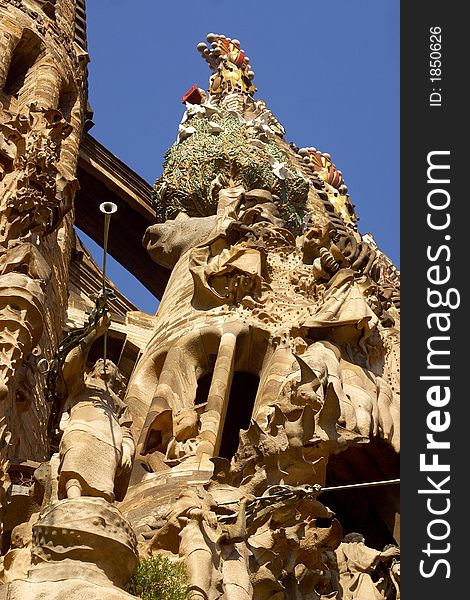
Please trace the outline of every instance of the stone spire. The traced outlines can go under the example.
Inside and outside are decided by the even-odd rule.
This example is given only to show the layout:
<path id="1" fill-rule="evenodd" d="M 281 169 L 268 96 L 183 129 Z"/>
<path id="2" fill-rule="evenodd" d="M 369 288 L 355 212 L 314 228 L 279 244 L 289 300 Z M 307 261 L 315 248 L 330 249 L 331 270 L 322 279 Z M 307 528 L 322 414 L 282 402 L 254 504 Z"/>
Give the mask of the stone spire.
<path id="1" fill-rule="evenodd" d="M 328 155 L 312 147 L 301 149 L 285 141 L 285 130 L 263 101 L 254 98 L 251 66 L 238 41 L 210 33 L 208 43 L 197 46 L 213 72 L 207 92 L 195 86 L 183 98 L 185 109 L 176 140 L 165 156 L 163 174 L 155 184 L 153 199 L 158 222 L 146 230 L 143 243 L 156 263 L 173 270 L 155 320 L 154 332 L 129 382 L 126 400 L 133 415 L 138 448 L 129 493 L 123 504 L 124 514 L 137 515 L 132 522 L 147 551 L 185 557 L 192 599 L 243 598 L 322 598 L 340 590 L 337 584 L 328 589 L 329 581 L 339 580 L 334 550 L 342 540 L 341 520 L 358 517 L 338 497 L 336 515 L 317 498 L 328 478 L 344 483 L 373 480 L 375 463 L 396 478 L 399 444 L 398 339 L 399 329 L 398 288 L 391 265 L 370 238 L 362 238 L 343 177 Z M 165 507 L 152 508 L 145 499 L 163 489 Z M 383 518 L 392 531 L 394 493 Z M 375 526 L 364 521 L 358 527 L 373 535 Z M 382 507 L 382 498 L 369 501 Z"/>
<path id="2" fill-rule="evenodd" d="M 208 91 L 195 86 L 182 98 L 186 105 L 186 111 L 180 124 L 177 141 L 166 155 L 163 174 L 155 186 L 154 198 L 157 215 L 164 220 L 182 210 L 192 216 L 210 214 L 214 209 L 214 195 L 221 178 L 238 182 L 247 188 L 258 187 L 271 191 L 281 212 L 286 218 L 288 228 L 299 232 L 308 212 L 314 210 L 323 222 L 330 212 L 337 213 L 337 221 L 342 227 L 353 226 L 357 219 L 342 174 L 333 163 L 330 155 L 312 147 L 299 149 L 285 141 L 285 129 L 261 99 L 253 99 L 256 89 L 252 82 L 254 75 L 248 58 L 237 40 L 210 33 L 206 38 L 212 47 L 203 42 L 196 46 L 212 71 Z"/>

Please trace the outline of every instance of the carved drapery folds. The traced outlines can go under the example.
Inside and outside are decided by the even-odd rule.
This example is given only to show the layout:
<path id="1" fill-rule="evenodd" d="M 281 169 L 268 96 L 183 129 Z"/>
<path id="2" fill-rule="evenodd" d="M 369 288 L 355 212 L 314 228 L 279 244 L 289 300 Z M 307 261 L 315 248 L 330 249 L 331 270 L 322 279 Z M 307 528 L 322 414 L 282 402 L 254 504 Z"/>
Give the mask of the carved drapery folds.
<path id="1" fill-rule="evenodd" d="M 335 232 L 325 227 L 314 236 L 307 233 L 296 237 L 279 225 L 280 218 L 265 210 L 268 192 L 264 192 L 260 209 L 255 212 L 251 201 L 262 194 L 252 192 L 248 194 L 240 187 L 220 189 L 218 209 L 212 232 L 202 241 L 182 254 L 177 267 L 185 264 L 192 278 L 187 273 L 174 282 L 180 290 L 184 287 L 186 305 L 178 308 L 203 335 L 208 326 L 207 314 L 212 314 L 214 326 L 224 315 L 225 325 L 219 325 L 214 351 L 213 373 L 226 335 L 232 329 L 241 340 L 232 347 L 233 361 L 243 362 L 252 349 L 245 347 L 248 328 L 273 341 L 264 349 L 265 359 L 258 373 L 262 382 L 258 391 L 253 418 L 289 394 L 318 406 L 328 397 L 335 396 L 339 410 L 338 423 L 349 432 L 366 438 L 380 436 L 399 450 L 398 421 L 398 399 L 390 384 L 390 371 L 396 372 L 396 366 L 385 366 L 390 359 L 388 349 L 393 336 L 388 333 L 395 309 L 383 295 L 379 284 L 364 272 L 364 262 L 357 263 L 357 254 L 342 253 L 339 247 L 347 247 L 340 235 L 334 242 Z M 194 402 L 199 370 L 208 370 L 207 357 L 197 356 L 192 333 L 180 336 L 170 330 L 175 342 L 156 338 L 149 348 L 154 364 L 161 362 L 157 356 L 166 355 L 150 412 L 155 422 L 172 412 L 176 420 L 181 409 L 189 410 Z M 276 389 L 270 376 L 270 355 L 279 351 L 279 347 L 285 348 L 284 363 L 285 381 Z M 185 246 L 185 240 L 178 237 L 180 218 L 165 224 L 165 245 L 167 254 L 170 238 L 180 252 Z M 158 228 L 150 228 L 145 240 L 156 257 L 160 245 Z M 173 383 L 182 369 L 187 373 L 179 385 Z M 171 420 L 166 420 L 167 433 L 171 430 Z M 167 373 L 173 380 L 165 384 Z M 245 210 L 246 194 L 250 208 Z M 152 427 L 147 416 L 146 427 Z M 171 321 L 171 314 L 163 314 Z M 163 299 L 161 311 L 166 307 Z"/>
<path id="2" fill-rule="evenodd" d="M 115 497 L 122 500 L 126 492 L 135 446 L 130 430 L 131 420 L 126 406 L 118 396 L 118 392 L 122 390 L 122 377 L 116 365 L 108 359 L 99 359 L 94 365 L 90 372 L 86 373 L 88 355 L 92 344 L 105 333 L 110 321 L 104 316 L 91 325 L 77 345 L 68 352 L 63 365 L 57 375 L 63 388 L 63 399 L 59 427 L 62 432 L 59 449 L 60 462 L 58 477 L 59 484 L 58 491 L 59 498 L 77 498 L 83 496 L 100 497 L 112 503 Z"/>
<path id="3" fill-rule="evenodd" d="M 365 539 L 360 533 L 352 532 L 345 536 L 342 542 L 336 551 L 336 561 L 339 575 L 338 588 L 344 600 L 352 600 L 362 598 L 368 598 L 380 600 L 394 593 L 396 598 L 400 598 L 399 575 L 399 564 L 397 560 L 399 556 L 399 549 L 392 545 L 385 548 L 381 551 L 376 550 L 365 545 Z M 384 569 L 380 563 L 389 563 Z"/>

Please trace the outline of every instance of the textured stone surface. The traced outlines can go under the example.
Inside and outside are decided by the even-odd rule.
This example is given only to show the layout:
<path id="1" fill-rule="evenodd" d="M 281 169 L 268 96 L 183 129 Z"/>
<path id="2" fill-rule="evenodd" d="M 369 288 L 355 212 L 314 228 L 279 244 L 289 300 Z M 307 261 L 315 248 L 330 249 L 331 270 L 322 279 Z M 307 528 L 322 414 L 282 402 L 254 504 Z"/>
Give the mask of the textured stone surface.
<path id="1" fill-rule="evenodd" d="M 254 99 L 253 71 L 238 41 L 214 34 L 197 47 L 213 72 L 207 90 L 193 89 L 174 144 L 166 156 L 163 173 L 152 191 L 153 209 L 148 206 L 149 188 L 88 136 L 81 150 L 82 197 L 90 199 L 89 214 L 81 205 L 79 218 L 99 239 L 95 191 L 105 187 L 124 213 L 117 230 L 157 217 L 142 240 L 128 236 L 124 253 L 141 278 L 160 289 L 168 271 L 172 272 L 156 316 L 140 313 L 103 278 L 99 268 L 75 240 L 72 230 L 79 146 L 86 118 L 86 48 L 83 1 L 38 2 L 0 1 L 0 358 L 0 462 L 3 538 L 0 598 L 63 599 L 132 598 L 123 590 L 140 559 L 161 553 L 186 566 L 190 600 L 295 600 L 399 598 L 398 495 L 394 486 L 336 492 L 328 487 L 399 476 L 399 273 L 370 236 L 358 233 L 354 208 L 342 175 L 327 153 L 286 143 L 282 126 L 263 101 Z M 139 261 L 142 243 L 158 267 Z"/>
<path id="2" fill-rule="evenodd" d="M 0 6 L 0 197 L 0 279 L 2 322 L 7 319 L 9 324 L 0 331 L 0 351 L 2 355 L 0 375 L 0 470 L 4 482 L 1 490 L 8 490 L 8 460 L 13 459 L 44 460 L 48 458 L 47 419 L 48 410 L 44 400 L 44 378 L 38 374 L 37 363 L 42 358 L 51 356 L 59 341 L 67 299 L 67 273 L 70 249 L 73 197 L 77 187 L 75 173 L 86 108 L 86 50 L 74 44 L 75 2 L 61 1 L 50 14 L 27 3 L 1 1 Z"/>
<path id="3" fill-rule="evenodd" d="M 127 398 L 139 436 L 131 486 L 122 507 L 138 533 L 141 554 L 163 552 L 186 559 L 192 598 L 331 598 L 339 589 L 335 558 L 330 553 L 339 546 L 344 533 L 333 512 L 316 498 L 329 479 L 329 457 L 335 457 L 335 476 L 343 454 L 373 448 L 375 460 L 389 462 L 389 455 L 376 456 L 381 443 L 396 457 L 399 450 L 399 292 L 397 271 L 369 237 L 361 236 L 354 225 L 356 218 L 344 181 L 328 155 L 309 148 L 299 151 L 284 142 L 282 127 L 263 102 L 251 99 L 253 88 L 244 79 L 247 67 L 237 42 L 211 35 L 212 50 L 200 48 L 214 72 L 209 93 L 200 93 L 196 105 L 189 104 L 154 192 L 157 216 L 173 218 L 149 228 L 143 240 L 157 264 L 174 268 L 156 317 L 154 333 L 128 385 Z M 382 547 L 397 534 L 391 502 L 371 528 Z M 380 593 L 371 580 L 364 597 L 374 598 Z M 397 549 L 384 554 L 371 549 L 375 557 L 385 557 L 389 564 Z M 394 598 L 398 589 L 391 585 L 383 597 Z M 360 479 L 370 480 L 366 461 Z M 153 494 L 160 496 L 159 507 L 153 506 Z M 374 558 L 366 573 L 377 568 Z"/>

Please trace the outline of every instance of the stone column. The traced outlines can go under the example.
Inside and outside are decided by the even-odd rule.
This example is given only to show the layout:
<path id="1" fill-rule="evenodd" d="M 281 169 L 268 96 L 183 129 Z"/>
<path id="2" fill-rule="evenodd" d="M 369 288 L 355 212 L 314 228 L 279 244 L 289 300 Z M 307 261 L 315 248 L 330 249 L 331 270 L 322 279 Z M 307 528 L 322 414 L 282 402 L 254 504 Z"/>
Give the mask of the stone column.
<path id="1" fill-rule="evenodd" d="M 210 458 L 217 455 L 220 447 L 234 371 L 236 339 L 235 333 L 227 332 L 221 336 L 219 348 L 208 397 L 206 409 L 200 418 L 201 422 L 199 436 L 200 441 L 197 452 L 199 457 Z"/>

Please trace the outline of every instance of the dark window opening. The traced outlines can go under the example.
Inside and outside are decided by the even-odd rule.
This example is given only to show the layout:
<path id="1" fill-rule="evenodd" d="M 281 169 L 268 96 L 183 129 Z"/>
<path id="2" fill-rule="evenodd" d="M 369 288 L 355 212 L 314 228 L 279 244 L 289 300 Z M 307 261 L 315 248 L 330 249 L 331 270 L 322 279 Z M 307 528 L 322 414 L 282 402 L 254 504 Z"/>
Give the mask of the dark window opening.
<path id="1" fill-rule="evenodd" d="M 148 435 L 146 441 L 144 448 L 144 454 L 150 454 L 156 451 L 164 452 L 162 432 L 158 430 L 151 430 Z"/>
<path id="2" fill-rule="evenodd" d="M 315 520 L 315 526 L 318 528 L 329 528 L 332 526 L 334 517 L 317 517 Z"/>
<path id="3" fill-rule="evenodd" d="M 0 554 L 3 556 L 7 553 L 10 548 L 12 531 L 7 531 L 5 530 L 2 534 L 2 541 L 1 552 Z"/>
<path id="4" fill-rule="evenodd" d="M 399 497 L 400 489 L 398 485 L 392 484 L 380 486 L 324 492 L 320 497 L 320 501 L 334 511 L 342 525 L 345 534 L 356 530 L 365 536 L 366 545 L 380 549 L 387 544 L 400 542 L 395 536 L 399 535 Z M 374 437 L 364 446 L 352 447 L 336 455 L 331 455 L 328 463 L 325 487 L 346 485 L 356 483 L 394 480 L 400 477 L 400 456 L 384 441 Z"/>
<path id="5" fill-rule="evenodd" d="M 195 400 L 194 404 L 197 406 L 204 404 L 207 402 L 208 395 L 212 379 L 213 373 L 211 372 L 202 376 L 198 381 Z"/>
<path id="6" fill-rule="evenodd" d="M 24 85 L 28 72 L 33 66 L 37 60 L 42 50 L 40 41 L 32 31 L 25 30 L 21 38 L 14 51 L 7 78 L 4 88 L 4 93 L 11 96 L 19 97 L 19 94 Z"/>
<path id="7" fill-rule="evenodd" d="M 86 4 L 85 0 L 76 0 L 76 5 L 77 11 L 79 11 L 84 14 L 86 13 Z"/>
<path id="8" fill-rule="evenodd" d="M 55 8 L 56 0 L 39 0 L 40 4 L 42 5 L 42 9 L 45 14 L 50 18 L 54 20 L 55 18 Z"/>
<path id="9" fill-rule="evenodd" d="M 230 394 L 219 453 L 219 456 L 230 460 L 236 452 L 239 442 L 239 434 L 241 429 L 247 429 L 249 425 L 259 384 L 259 377 L 250 373 L 244 372 L 235 372 L 232 383 Z"/>
<path id="10" fill-rule="evenodd" d="M 61 90 L 58 108 L 64 119 L 73 129 L 72 119 L 73 111 L 77 104 L 77 92 L 73 86 L 67 86 Z M 61 153 L 67 146 L 67 137 L 59 140 L 58 148 Z"/>
<path id="11" fill-rule="evenodd" d="M 85 2 L 82 0 L 77 0 L 76 6 L 75 19 L 75 42 L 85 50 L 87 49 L 86 34 L 86 17 Z"/>
<path id="12" fill-rule="evenodd" d="M 59 109 L 62 114 L 64 119 L 69 123 L 71 122 L 72 112 L 77 100 L 77 94 L 75 89 L 68 89 L 61 92 L 59 103 Z"/>

